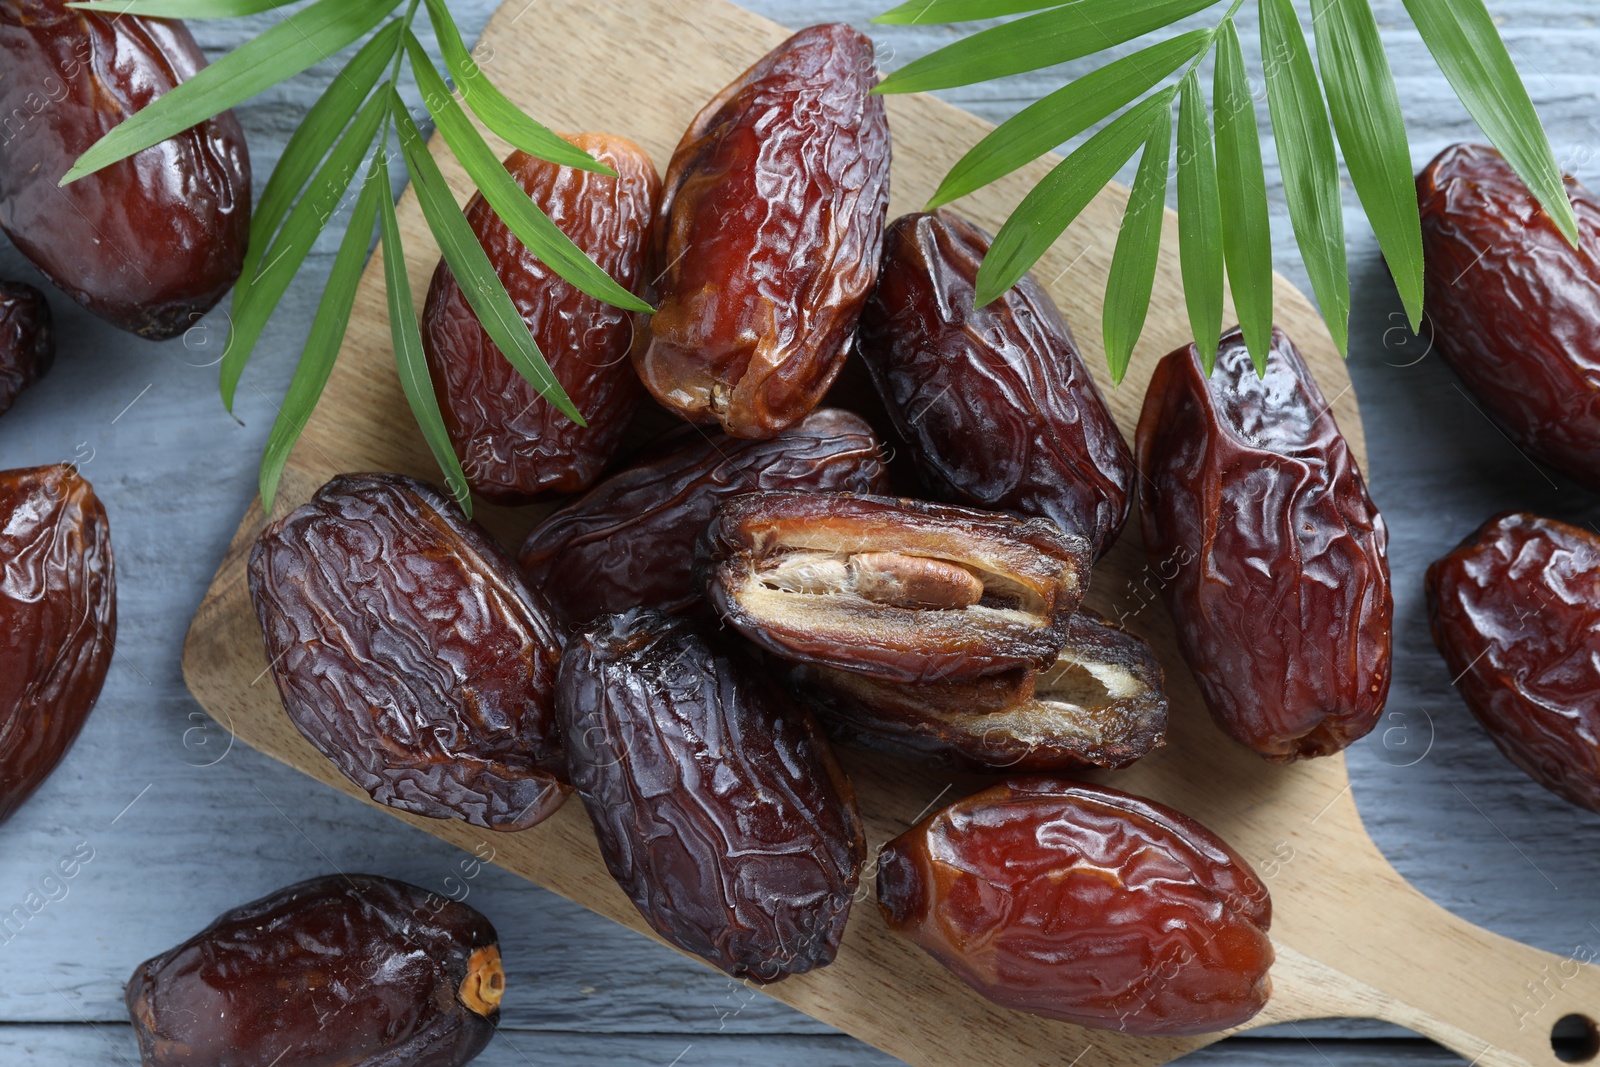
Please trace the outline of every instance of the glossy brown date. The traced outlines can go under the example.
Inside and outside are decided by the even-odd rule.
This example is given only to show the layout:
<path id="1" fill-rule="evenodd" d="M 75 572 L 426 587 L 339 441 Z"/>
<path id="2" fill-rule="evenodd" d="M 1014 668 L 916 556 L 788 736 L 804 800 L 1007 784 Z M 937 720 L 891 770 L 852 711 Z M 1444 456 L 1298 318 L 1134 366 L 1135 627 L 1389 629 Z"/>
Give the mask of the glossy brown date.
<path id="1" fill-rule="evenodd" d="M 900 683 L 970 682 L 988 676 L 1049 667 L 1064 646 L 1067 622 L 1080 603 L 1089 575 L 1088 543 L 1063 533 L 1051 522 L 900 498 L 781 492 L 748 493 L 720 503 L 697 551 L 697 568 L 709 602 L 724 620 L 765 650 L 790 661 L 845 669 Z"/>
<path id="2" fill-rule="evenodd" d="M 589 631 L 571 640 L 561 664 L 558 703 L 573 782 L 589 811 L 607 867 L 651 926 L 672 944 L 707 960 L 737 978 L 766 983 L 828 964 L 837 953 L 865 854 L 865 837 L 852 790 L 814 719 L 717 637 L 688 619 L 638 610 L 597 619 Z"/>
<path id="3" fill-rule="evenodd" d="M 52 366 L 55 349 L 51 310 L 43 294 L 33 287 L 20 283 L 0 280 L 0 415 L 10 409 L 21 391 L 41 378 Z"/>
<path id="4" fill-rule="evenodd" d="M 812 411 L 837 375 L 878 268 L 888 197 L 890 142 L 883 101 L 869 92 L 877 82 L 871 40 L 842 23 L 803 29 L 772 51 L 716 96 L 695 118 L 675 153 L 666 176 L 655 238 L 660 302 L 633 351 L 639 375 L 658 402 L 693 422 L 717 422 L 732 437 L 770 438 Z"/>
<path id="5" fill-rule="evenodd" d="M 1107 788 L 1048 778 L 1018 778 L 952 804 L 886 845 L 878 860 L 878 903 L 891 929 L 907 937 L 982 995 L 1010 1009 L 1134 1035 L 1193 1035 L 1238 1026 L 1260 1012 L 1271 994 L 1270 900 L 1265 885 L 1234 851 L 1200 824 L 1162 805 Z"/>
<path id="6" fill-rule="evenodd" d="M 230 111 L 63 188 L 57 184 L 73 163 L 106 133 L 207 65 L 200 49 L 182 22 L 72 10 L 61 0 L 0 0 L 0 115 L 5 116 L 6 142 L 0 152 L 0 223 L 15 245 L 56 285 L 98 317 L 149 339 L 168 339 L 188 329 L 230 289 L 240 273 L 247 244 L 251 204 L 250 162 L 244 134 Z"/>
<path id="7" fill-rule="evenodd" d="M 0 823 L 7 819 L 51 773 L 77 737 L 100 692 L 112 659 L 117 625 L 114 565 L 107 514 L 90 486 L 71 466 L 58 465 L 0 472 L 0 672 Z"/>
<path id="8" fill-rule="evenodd" d="M 1437 156 L 1417 177 L 1425 266 L 1425 299 L 1435 347 L 1511 438 L 1528 452 L 1594 489 L 1600 489 L 1600 201 L 1570 176 L 1565 182 L 1580 231 L 1575 250 L 1499 153 L 1486 146 L 1456 144 Z"/>
<path id="9" fill-rule="evenodd" d="M 588 488 L 615 454 L 643 392 L 628 359 L 634 329 L 629 314 L 575 289 L 527 249 L 477 193 L 466 209 L 466 217 L 556 378 L 589 424 L 582 428 L 541 397 L 507 361 L 485 331 L 447 264 L 441 259 L 433 278 L 422 318 L 424 349 L 449 435 L 472 490 L 495 504 L 522 504 L 545 492 L 573 493 Z M 617 172 L 617 178 L 564 167 L 516 151 L 504 164 L 519 186 L 576 245 L 630 292 L 643 292 L 651 224 L 661 182 L 645 150 L 623 137 L 588 132 L 564 138 Z"/>
<path id="10" fill-rule="evenodd" d="M 265 638 L 266 654 L 286 711 L 301 733 L 345 775 L 381 804 L 432 818 L 455 818 L 494 830 L 525 830 L 555 811 L 570 790 L 554 719 L 553 686 L 562 645 L 541 596 L 526 586 L 506 554 L 450 501 L 428 484 L 394 474 L 336 476 L 303 506 L 263 530 L 250 557 L 250 590 Z"/>
<path id="11" fill-rule="evenodd" d="M 474 1059 L 491 1040 L 504 988 L 504 973 L 494 927 L 475 909 L 407 884 L 378 876 L 354 874 L 322 877 L 292 885 L 223 914 L 196 936 L 140 965 L 126 986 L 125 999 L 145 1067 L 458 1067 Z"/>
<path id="12" fill-rule="evenodd" d="M 1503 753 L 1530 777 L 1573 804 L 1600 812 L 1600 609 L 1600 538 L 1589 530 L 1525 513 L 1507 513 L 1494 517 L 1427 570 L 1426 587 L 1432 635 L 1466 704 Z"/>
<path id="13" fill-rule="evenodd" d="M 1371 730 L 1381 714 L 1390 683 L 1392 604 L 1384 522 L 1368 495 L 1360 470 L 1305 362 L 1288 337 L 1275 329 L 1265 375 L 1258 376 L 1237 329 L 1223 336 L 1214 373 L 1208 382 L 1193 346 L 1175 351 L 1160 362 L 1147 391 L 1137 435 L 1144 539 L 1153 571 L 1173 577 L 1162 588 L 1174 619 L 1181 650 L 1219 727 L 1274 762 L 1336 753 Z"/>
<path id="14" fill-rule="evenodd" d="M 877 439 L 863 419 L 844 411 L 821 408 L 778 437 L 768 441 L 741 440 L 687 426 L 642 449 L 643 459 L 600 483 L 587 494 L 550 515 L 530 533 L 520 553 L 520 563 L 531 584 L 542 591 L 557 614 L 568 623 L 581 624 L 597 616 L 642 606 L 680 613 L 700 602 L 693 578 L 694 545 L 720 499 L 761 488 L 880 493 L 887 481 Z"/>
<path id="15" fill-rule="evenodd" d="M 889 227 L 878 283 L 862 314 L 856 348 L 870 372 L 900 438 L 907 443 L 925 486 L 937 499 L 973 507 L 1045 517 L 1090 542 L 1097 558 L 1116 539 L 1128 515 L 1135 473 L 1131 455 L 1054 302 L 1030 274 L 987 307 L 974 308 L 975 279 L 990 242 L 986 234 L 949 212 L 904 215 Z"/>

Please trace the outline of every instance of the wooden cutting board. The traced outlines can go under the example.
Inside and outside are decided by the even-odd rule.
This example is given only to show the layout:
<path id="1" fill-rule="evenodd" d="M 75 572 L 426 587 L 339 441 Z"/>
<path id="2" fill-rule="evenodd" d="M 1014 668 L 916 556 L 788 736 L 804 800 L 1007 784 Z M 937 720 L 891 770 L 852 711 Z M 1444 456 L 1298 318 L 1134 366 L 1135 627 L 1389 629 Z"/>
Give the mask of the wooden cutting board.
<path id="1" fill-rule="evenodd" d="M 1094 777 L 1174 805 L 1217 831 L 1259 869 L 1274 898 L 1274 997 L 1256 1024 L 1330 1016 L 1372 1016 L 1420 1031 L 1478 1065 L 1555 1064 L 1549 1029 L 1568 1012 L 1600 1016 L 1600 976 L 1593 968 L 1512 942 L 1455 918 L 1412 889 L 1382 858 L 1360 823 L 1342 756 L 1285 767 L 1270 766 L 1214 729 L 1177 651 L 1134 523 L 1095 572 L 1089 603 L 1151 639 L 1168 671 L 1173 718 L 1167 747 L 1129 770 Z M 512 0 L 488 24 L 480 54 L 495 80 L 520 105 L 555 129 L 619 132 L 643 144 L 663 170 L 688 120 L 711 95 L 788 34 L 783 28 L 721 0 L 544 0 L 528 15 L 529 0 Z M 885 927 L 872 903 L 870 873 L 835 965 L 769 987 L 775 997 L 915 1065 L 1150 1064 L 1165 1062 L 1216 1038 L 1139 1039 L 1032 1018 L 991 1006 Z M 413 421 L 393 370 L 381 265 L 375 258 L 366 271 L 339 364 L 283 478 L 276 513 L 293 509 L 338 471 L 386 470 L 439 479 Z M 293 727 L 279 704 L 247 593 L 244 565 L 265 518 L 257 501 L 243 521 L 189 632 L 184 659 L 185 679 L 202 706 L 241 740 L 347 793 L 364 798 Z M 1102 294 L 1127 191 L 1113 187 L 1099 197 L 1035 269 L 1063 308 L 1130 441 L 1147 381 L 1158 357 L 1188 340 L 1180 287 L 1175 216 L 1168 212 L 1154 308 L 1124 385 L 1110 389 L 1099 343 Z M 582 806 L 574 800 L 540 828 L 499 836 L 461 824 L 389 813 L 469 850 L 491 836 L 501 865 L 616 921 L 649 933 L 601 864 Z M 920 207 L 951 163 L 990 129 L 981 120 L 929 97 L 890 97 L 895 147 L 891 217 Z M 875 847 L 907 828 L 922 812 L 978 787 L 975 780 L 845 753 Z M 1301 346 L 1357 455 L 1365 457 L 1361 421 L 1347 373 L 1312 306 L 1280 276 L 1276 319 Z M 959 202 L 957 209 L 992 231 L 1050 163 L 1035 165 Z M 416 296 L 424 294 L 438 254 L 410 191 L 399 206 Z M 513 549 L 542 511 L 479 508 L 479 518 Z M 439 161 L 463 202 L 471 187 L 437 141 Z"/>

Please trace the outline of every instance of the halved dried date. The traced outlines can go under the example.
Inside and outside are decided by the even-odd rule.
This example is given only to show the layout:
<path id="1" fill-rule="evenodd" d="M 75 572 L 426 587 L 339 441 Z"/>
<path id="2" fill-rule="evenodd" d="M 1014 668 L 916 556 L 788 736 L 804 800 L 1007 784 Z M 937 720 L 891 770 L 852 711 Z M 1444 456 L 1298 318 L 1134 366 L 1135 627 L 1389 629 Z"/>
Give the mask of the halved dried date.
<path id="1" fill-rule="evenodd" d="M 898 682 L 961 682 L 1016 670 L 1049 667 L 1064 646 L 1067 622 L 1081 600 L 1090 568 L 1087 542 L 1062 532 L 1054 523 L 913 500 L 839 494 L 764 492 L 731 498 L 720 505 L 700 545 L 698 565 L 708 600 L 724 619 L 757 644 L 786 660 L 843 668 Z"/>
<path id="2" fill-rule="evenodd" d="M 887 844 L 879 857 L 878 903 L 891 929 L 909 938 L 979 993 L 1010 1009 L 1135 1035 L 1189 1035 L 1218 1031 L 1244 1023 L 1258 1013 L 1271 995 L 1270 899 L 1265 885 L 1234 851 L 1200 824 L 1160 804 L 1111 789 L 1049 778 L 1019 778 L 956 802 Z"/>
<path id="3" fill-rule="evenodd" d="M 439 262 L 424 308 L 422 337 L 448 433 L 473 491 L 500 504 L 521 504 L 544 492 L 575 492 L 588 488 L 615 454 L 643 392 L 628 359 L 634 329 L 629 314 L 587 295 L 565 281 L 524 246 L 477 193 L 466 209 L 467 218 L 557 379 L 589 424 L 581 428 L 544 399 L 506 360 L 484 330 L 445 261 Z M 613 169 L 617 177 L 568 168 L 515 151 L 504 164 L 518 185 L 579 248 L 630 292 L 644 291 L 650 232 L 660 181 L 645 150 L 621 136 L 589 133 L 563 136 Z"/>
<path id="4" fill-rule="evenodd" d="M 311 743 L 378 803 L 433 818 L 456 818 L 494 830 L 525 830 L 555 811 L 569 791 L 553 710 L 553 686 L 562 645 L 541 597 L 525 585 L 512 562 L 487 534 L 433 487 L 398 475 L 360 474 L 335 477 L 308 503 L 263 530 L 250 558 L 250 589 L 265 638 L 268 659 L 288 716 Z"/>
<path id="5" fill-rule="evenodd" d="M 194 937 L 140 965 L 126 986 L 125 999 L 145 1067 L 460 1067 L 475 1058 L 491 1040 L 505 981 L 495 928 L 473 908 L 407 884 L 370 874 L 325 876 L 293 885 L 227 912 Z"/>
<path id="6" fill-rule="evenodd" d="M 1238 329 L 1222 337 L 1214 373 L 1208 380 L 1193 345 L 1169 354 L 1158 366 L 1146 393 L 1137 436 L 1144 538 L 1153 569 L 1173 576 L 1163 589 L 1175 622 L 1179 644 L 1215 720 L 1224 731 L 1269 759 L 1285 761 L 1335 753 L 1372 730 L 1382 712 L 1390 682 L 1392 604 L 1384 522 L 1368 495 L 1360 470 L 1304 360 L 1285 334 L 1274 329 L 1265 375 L 1258 376 Z"/>
<path id="7" fill-rule="evenodd" d="M 0 415 L 9 410 L 23 389 L 40 379 L 52 366 L 55 350 L 51 312 L 43 294 L 33 287 L 21 283 L 0 280 Z"/>
<path id="8" fill-rule="evenodd" d="M 899 435 L 907 444 L 924 483 L 936 498 L 953 503 L 1044 517 L 1090 542 L 1097 557 L 1115 541 L 1129 512 L 1135 470 L 1131 455 L 1054 302 L 1030 274 L 985 308 L 974 307 L 975 279 L 991 239 L 982 231 L 948 212 L 908 214 L 889 226 L 878 283 L 862 314 L 856 348 L 870 372 Z"/>
<path id="9" fill-rule="evenodd" d="M 1572 803 L 1600 812 L 1600 570 L 1600 537 L 1586 529 L 1524 513 L 1507 513 L 1494 517 L 1427 570 L 1426 585 L 1432 634 L 1465 702 L 1504 754 L 1537 782 Z"/>
<path id="10" fill-rule="evenodd" d="M 589 631 L 571 640 L 561 664 L 558 703 L 572 780 L 590 813 L 607 867 L 652 927 L 667 940 L 740 978 L 766 983 L 831 963 L 838 949 L 865 854 L 864 833 L 851 789 L 815 720 L 730 649 L 689 620 L 648 610 L 597 619 Z"/>

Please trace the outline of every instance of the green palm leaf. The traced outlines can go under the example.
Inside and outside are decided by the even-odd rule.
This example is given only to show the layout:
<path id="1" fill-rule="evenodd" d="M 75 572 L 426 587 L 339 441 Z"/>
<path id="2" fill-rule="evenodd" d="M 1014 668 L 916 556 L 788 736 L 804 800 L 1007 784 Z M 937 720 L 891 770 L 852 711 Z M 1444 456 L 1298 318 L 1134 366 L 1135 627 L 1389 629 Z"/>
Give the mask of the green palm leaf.
<path id="1" fill-rule="evenodd" d="M 1169 174 L 1172 131 L 1170 103 L 1155 113 L 1123 218 L 1107 284 L 1102 323 L 1105 348 L 1113 381 L 1120 385 L 1148 315 L 1159 255 Z"/>
<path id="2" fill-rule="evenodd" d="M 1207 375 L 1212 371 L 1220 338 L 1224 305 L 1224 265 L 1220 198 L 1211 130 L 1195 69 L 1191 69 L 1182 81 L 1179 114 L 1177 187 L 1179 210 L 1180 257 L 1185 298 L 1192 332 Z"/>
<path id="3" fill-rule="evenodd" d="M 1220 30 L 1214 78 L 1213 100 L 1224 257 L 1231 291 L 1246 344 L 1259 372 L 1264 374 L 1273 324 L 1273 280 L 1269 216 L 1258 126 L 1236 27 L 1230 18 Z"/>

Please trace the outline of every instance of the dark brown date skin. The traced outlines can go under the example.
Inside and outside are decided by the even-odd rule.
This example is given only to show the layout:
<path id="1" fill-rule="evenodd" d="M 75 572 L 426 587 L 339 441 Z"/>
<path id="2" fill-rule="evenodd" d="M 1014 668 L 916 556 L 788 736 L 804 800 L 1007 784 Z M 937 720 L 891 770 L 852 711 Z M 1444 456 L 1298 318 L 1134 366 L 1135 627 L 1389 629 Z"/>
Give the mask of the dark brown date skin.
<path id="1" fill-rule="evenodd" d="M 570 641 L 559 672 L 558 705 L 572 780 L 591 817 L 607 867 L 653 929 L 675 946 L 704 958 L 734 977 L 765 983 L 828 964 L 837 952 L 867 850 L 852 789 L 815 720 L 735 651 L 691 619 L 637 610 L 602 618 Z"/>
<path id="2" fill-rule="evenodd" d="M 900 438 L 905 441 L 926 487 L 939 501 L 1044 517 L 1090 542 L 1097 559 L 1116 539 L 1131 508 L 1134 460 L 1054 303 L 1031 274 L 987 307 L 974 308 L 975 278 L 991 241 L 987 234 L 949 212 L 904 215 L 890 226 L 877 285 L 862 314 L 856 348 L 870 372 Z"/>
<path id="3" fill-rule="evenodd" d="M 1600 658 L 1600 538 L 1589 530 L 1525 513 L 1504 513 L 1491 519 L 1427 570 L 1426 589 L 1432 635 L 1466 704 L 1503 753 L 1534 780 L 1575 805 L 1600 812 Z"/>
<path id="4" fill-rule="evenodd" d="M 888 479 L 876 436 L 860 417 L 840 410 L 820 409 L 771 441 L 740 440 L 686 426 L 643 449 L 644 459 L 610 477 L 582 497 L 550 515 L 530 533 L 520 553 L 520 563 L 530 583 L 544 593 L 557 615 L 569 624 L 582 624 L 597 616 L 644 606 L 671 612 L 685 612 L 701 602 L 693 577 L 694 545 L 720 499 L 761 488 L 881 493 Z"/>
<path id="5" fill-rule="evenodd" d="M 1223 335 L 1214 373 L 1208 383 L 1193 345 L 1164 357 L 1148 387 L 1137 435 L 1144 539 L 1153 571 L 1173 577 L 1163 586 L 1182 650 L 1216 723 L 1231 736 L 1270 760 L 1281 762 L 1333 754 L 1368 733 L 1379 719 L 1390 683 L 1392 604 L 1384 522 L 1368 495 L 1360 470 L 1302 356 L 1282 331 L 1274 330 L 1265 377 L 1258 377 L 1238 329 Z"/>
<path id="6" fill-rule="evenodd" d="M 157 341 L 185 332 L 230 289 L 240 274 L 247 244 L 251 205 L 251 170 L 244 134 L 232 112 L 225 112 L 163 142 L 63 188 L 57 184 L 74 162 L 106 133 L 207 65 L 203 54 L 182 22 L 71 10 L 60 0 L 0 0 L 0 115 L 6 116 L 7 142 L 0 154 L 0 223 L 16 246 L 56 285 L 91 312 L 118 327 Z"/>
<path id="7" fill-rule="evenodd" d="M 1042 672 L 1014 672 L 964 684 L 904 685 L 834 668 L 799 666 L 792 675 L 834 738 L 856 746 L 922 762 L 979 772 L 1053 773 L 1093 767 L 1122 768 L 1164 744 L 1168 712 L 1162 670 L 1147 642 L 1082 608 L 1068 622 L 1066 643 L 1053 665 Z"/>
<path id="8" fill-rule="evenodd" d="M 787 660 L 849 670 L 900 683 L 972 682 L 988 676 L 1045 668 L 1054 663 L 1066 640 L 1066 628 L 1084 593 L 1090 561 L 1087 542 L 1064 533 L 1052 522 L 900 498 L 776 491 L 732 497 L 719 505 L 697 551 L 697 570 L 711 605 L 724 620 L 765 650 Z"/>
<path id="9" fill-rule="evenodd" d="M 107 514 L 90 486 L 71 466 L 57 465 L 0 472 L 0 665 L 0 822 L 4 822 L 53 771 L 81 730 L 98 697 L 113 656 L 117 622 L 114 565 Z"/>
<path id="10" fill-rule="evenodd" d="M 890 141 L 883 101 L 869 92 L 877 82 L 871 40 L 842 23 L 805 28 L 780 45 L 707 104 L 691 124 L 668 167 L 655 238 L 660 304 L 641 331 L 633 353 L 640 378 L 659 402 L 692 422 L 718 422 L 731 437 L 770 438 L 800 420 L 818 404 L 838 373 L 878 268 L 888 200 Z"/>
<path id="11" fill-rule="evenodd" d="M 474 1059 L 492 1039 L 505 979 L 494 927 L 473 908 L 401 882 L 368 874 L 324 876 L 292 885 L 225 913 L 194 937 L 140 965 L 126 986 L 125 999 L 145 1067 L 458 1067 Z"/>
<path id="12" fill-rule="evenodd" d="M 588 489 L 616 453 L 644 391 L 628 360 L 634 329 L 629 314 L 578 290 L 532 254 L 477 193 L 466 209 L 466 217 L 556 378 L 589 424 L 582 428 L 541 397 L 507 361 L 482 326 L 443 258 L 433 277 L 422 320 L 424 349 L 447 429 L 472 491 L 496 504 L 523 505 L 544 492 L 570 493 Z M 515 151 L 505 162 L 507 171 L 557 227 L 622 286 L 638 294 L 646 288 L 645 266 L 660 179 L 645 150 L 623 137 L 588 132 L 564 137 L 618 173 L 616 178 L 565 167 Z"/>
<path id="13" fill-rule="evenodd" d="M 878 860 L 878 903 L 891 929 L 912 940 L 979 993 L 1008 1008 L 1082 1025 L 1137 1035 L 1181 1036 L 1214 1032 L 1245 1023 L 1265 1006 L 1271 991 L 1270 899 L 1265 885 L 1234 851 L 1204 827 L 1171 808 L 1112 789 L 1050 778 L 1017 778 L 952 804 L 886 845 Z"/>
<path id="14" fill-rule="evenodd" d="M 569 791 L 554 715 L 553 687 L 562 644 L 541 596 L 524 584 L 513 563 L 489 536 L 432 486 L 397 474 L 357 474 L 335 477 L 303 506 L 263 530 L 250 557 L 250 590 L 265 638 L 267 656 L 286 710 L 301 734 L 378 803 L 427 817 L 460 819 L 492 830 L 515 831 L 535 825 L 560 806 Z"/>
<path id="15" fill-rule="evenodd" d="M 34 288 L 23 283 L 0 280 L 0 416 L 9 410 L 22 390 L 44 376 L 53 364 L 55 350 L 52 315 L 44 295 Z"/>
<path id="16" fill-rule="evenodd" d="M 1530 454 L 1596 490 L 1600 490 L 1600 201 L 1573 178 L 1564 179 L 1579 228 L 1578 248 L 1573 248 L 1499 153 L 1487 146 L 1456 144 L 1437 156 L 1417 177 L 1425 266 L 1425 298 L 1435 347 L 1510 437 Z"/>

